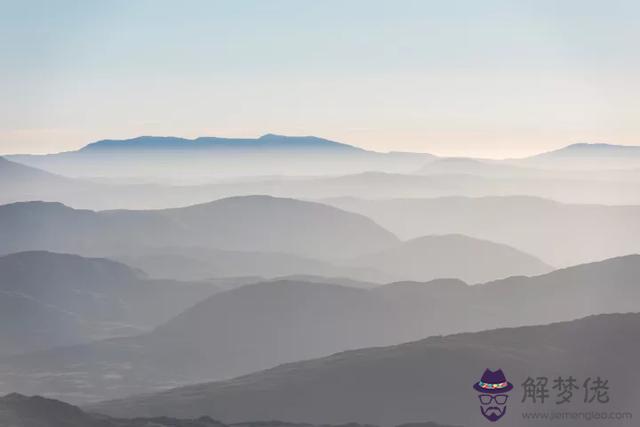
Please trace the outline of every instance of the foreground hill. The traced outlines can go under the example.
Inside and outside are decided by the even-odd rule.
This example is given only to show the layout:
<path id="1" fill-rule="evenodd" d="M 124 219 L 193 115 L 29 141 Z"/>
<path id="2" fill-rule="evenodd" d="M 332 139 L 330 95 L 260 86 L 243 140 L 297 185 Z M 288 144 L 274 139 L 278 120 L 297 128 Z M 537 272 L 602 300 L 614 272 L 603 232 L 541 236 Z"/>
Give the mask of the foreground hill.
<path id="1" fill-rule="evenodd" d="M 513 197 L 484 197 L 480 198 L 452 197 L 429 199 L 364 200 L 353 198 L 334 199 L 324 201 L 340 208 L 365 215 L 404 239 L 408 239 L 431 234 L 458 233 L 509 245 L 533 255 L 554 266 L 563 266 L 595 261 L 640 251 L 640 206 L 618 206 L 565 204 L 538 198 L 517 196 Z"/>
<path id="2" fill-rule="evenodd" d="M 439 235 L 437 236 L 426 236 L 410 240 L 373 254 L 365 255 L 355 260 L 355 265 L 370 268 L 377 268 L 387 274 L 400 280 L 428 281 L 440 278 L 457 278 L 470 283 L 477 283 L 515 275 L 536 275 L 548 272 L 552 269 L 536 258 L 508 246 L 460 235 Z"/>
<path id="3" fill-rule="evenodd" d="M 76 401 L 94 400 L 191 382 L 198 378 L 221 378 L 245 373 L 282 363 L 357 347 L 361 342 L 375 343 L 367 323 L 375 319 L 376 302 L 367 291 L 330 284 L 293 281 L 276 281 L 255 284 L 220 293 L 221 298 L 202 301 L 153 332 L 133 337 L 99 341 L 92 344 L 62 348 L 0 361 L 1 391 L 33 393 L 37 390 Z"/>
<path id="4" fill-rule="evenodd" d="M 138 418 L 133 419 L 113 418 L 102 415 L 87 413 L 74 406 L 56 400 L 35 396 L 29 397 L 14 393 L 0 398 L 0 425 L 8 427 L 233 427 L 317 427 L 311 424 L 274 421 L 246 421 L 239 423 L 227 425 L 205 416 L 197 418 L 181 419 L 166 417 Z M 410 427 L 452 427 L 430 422 L 416 423 Z M 350 423 L 340 427 L 377 427 L 375 426 Z M 319 427 L 334 427 L 328 425 L 316 426 Z"/>
<path id="5" fill-rule="evenodd" d="M 397 238 L 365 217 L 321 204 L 264 196 L 248 196 L 223 199 L 201 205 L 153 211 L 102 211 L 76 210 L 57 203 L 29 202 L 0 206 L 0 254 L 28 250 L 46 250 L 94 255 L 121 255 L 123 251 L 141 251 L 146 248 L 181 246 L 212 248 L 239 251 L 283 252 L 303 256 L 334 258 L 354 256 L 386 247 L 397 242 Z"/>
<path id="6" fill-rule="evenodd" d="M 515 388 L 510 394 L 507 412 L 502 422 L 510 426 L 541 425 L 539 420 L 525 420 L 521 414 L 526 411 L 640 411 L 640 395 L 637 389 L 640 373 L 635 367 L 640 356 L 640 342 L 636 339 L 640 325 L 640 314 L 609 314 L 563 323 L 435 337 L 401 345 L 358 350 L 336 354 L 325 358 L 294 363 L 227 381 L 194 385 L 154 394 L 127 398 L 90 406 L 91 410 L 119 416 L 148 416 L 152 415 L 191 416 L 196 413 L 209 415 L 227 422 L 249 419 L 267 419 L 296 420 L 314 423 L 340 423 L 355 419 L 361 422 L 389 425 L 428 418 L 444 423 L 478 426 L 487 423 L 480 414 L 477 393 L 472 387 L 479 379 L 485 369 L 502 369 Z M 608 381 L 610 403 L 584 403 L 581 391 L 577 391 L 574 400 L 563 406 L 556 406 L 556 392 L 551 389 L 551 379 L 570 375 L 580 381 L 598 376 Z M 527 377 L 549 377 L 549 397 L 545 405 L 522 402 L 523 391 L 521 385 Z M 633 419 L 601 421 L 598 425 L 633 425 Z M 583 420 L 563 420 L 564 425 L 585 425 Z"/>
<path id="7" fill-rule="evenodd" d="M 12 354 L 64 345 L 113 336 L 137 333 L 163 322 L 198 301 L 209 296 L 217 290 L 214 286 L 202 283 L 184 283 L 162 280 L 148 280 L 141 273 L 122 264 L 105 259 L 91 258 L 40 251 L 18 253 L 0 257 L 0 355 Z"/>
<path id="8" fill-rule="evenodd" d="M 458 280 L 437 280 L 425 283 L 399 282 L 368 290 L 343 287 L 331 284 L 281 280 L 249 285 L 213 295 L 148 333 L 133 337 L 114 339 L 0 360 L 0 391 L 57 396 L 77 402 L 94 400 L 156 390 L 207 379 L 224 379 L 285 363 L 363 347 L 397 344 L 434 335 L 569 320 L 594 314 L 640 310 L 640 256 L 635 255 L 570 268 L 534 277 L 513 277 L 481 285 L 469 286 Z"/>

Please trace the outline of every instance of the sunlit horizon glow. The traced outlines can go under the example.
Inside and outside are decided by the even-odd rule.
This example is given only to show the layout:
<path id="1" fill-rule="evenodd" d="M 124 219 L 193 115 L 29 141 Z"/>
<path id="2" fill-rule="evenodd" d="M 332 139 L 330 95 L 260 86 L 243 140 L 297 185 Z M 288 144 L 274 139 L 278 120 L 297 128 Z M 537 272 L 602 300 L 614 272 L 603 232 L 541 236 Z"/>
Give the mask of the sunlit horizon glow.
<path id="1" fill-rule="evenodd" d="M 162 135 L 138 135 L 124 136 L 119 138 L 109 137 L 100 138 L 91 140 L 56 151 L 48 151 L 44 150 L 27 152 L 23 151 L 7 151 L 0 154 L 0 156 L 4 155 L 27 154 L 38 155 L 55 154 L 79 150 L 87 145 L 98 141 L 107 139 L 122 140 L 131 139 L 143 136 L 162 137 L 175 137 L 189 139 L 195 139 L 201 137 L 242 138 L 258 138 L 266 134 L 276 134 L 286 136 L 313 136 L 381 153 L 398 152 L 426 153 L 442 157 L 465 157 L 495 159 L 512 159 L 523 158 L 545 152 L 563 148 L 574 143 L 559 145 L 546 150 L 536 150 L 535 148 L 528 150 L 518 150 L 510 152 L 495 153 L 493 155 L 485 150 L 472 151 L 467 149 L 458 151 L 445 149 L 442 151 L 437 148 L 433 150 L 421 150 L 396 148 L 386 149 L 372 149 L 363 144 L 362 145 L 338 138 L 327 137 L 322 135 L 300 134 L 288 134 L 273 132 L 264 132 L 255 135 L 237 134 L 226 135 L 210 134 L 203 134 L 175 135 L 170 134 Z M 586 143 L 598 143 L 590 141 Z"/>
<path id="2" fill-rule="evenodd" d="M 145 135 L 193 137 L 257 137 L 266 133 L 316 136 L 376 151 L 428 152 L 436 155 L 499 158 L 523 157 L 581 142 L 640 145 L 640 58 L 635 53 L 640 30 L 636 24 L 640 4 L 631 1 L 603 2 L 591 1 L 436 1 L 274 1 L 198 1 L 176 2 L 143 0 L 134 2 L 66 1 L 7 2 L 0 17 L 0 154 L 51 153 L 73 150 L 100 139 L 124 139 Z"/>

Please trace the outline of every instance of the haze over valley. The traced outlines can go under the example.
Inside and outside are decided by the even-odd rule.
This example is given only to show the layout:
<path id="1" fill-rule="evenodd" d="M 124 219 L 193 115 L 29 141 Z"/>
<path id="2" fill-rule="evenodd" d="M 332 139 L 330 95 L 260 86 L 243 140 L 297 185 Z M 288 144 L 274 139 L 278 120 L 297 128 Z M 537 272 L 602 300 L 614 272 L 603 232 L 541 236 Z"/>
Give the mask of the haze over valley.
<path id="1" fill-rule="evenodd" d="M 369 366 L 368 353 L 389 345 L 390 366 L 406 365 L 404 349 L 422 345 L 405 342 L 451 343 L 454 354 L 439 370 L 446 373 L 471 356 L 457 347 L 457 337 L 427 338 L 462 333 L 471 338 L 503 327 L 521 345 L 534 345 L 527 326 L 561 322 L 596 323 L 600 329 L 635 317 L 580 317 L 640 311 L 640 220 L 640 207 L 625 201 L 639 185 L 633 151 L 617 147 L 579 146 L 521 160 L 447 159 L 429 155 L 375 153 L 317 138 L 269 137 L 245 140 L 153 138 L 98 142 L 76 152 L 44 156 L 15 156 L 0 161 L 6 204 L 0 206 L 0 304 L 3 308 L 0 332 L 0 393 L 47 396 L 117 417 L 160 416 L 195 419 L 206 414 L 225 423 L 276 418 L 284 422 L 400 424 L 416 419 L 467 425 L 472 415 L 448 417 L 438 408 L 417 403 L 434 396 L 420 392 L 407 401 L 400 371 L 388 395 L 351 390 L 347 379 Z M 307 367 L 321 362 L 294 362 L 323 357 L 351 360 L 351 354 L 367 356 L 343 373 L 345 390 L 330 394 L 359 393 L 359 399 L 322 397 L 333 374 L 307 377 Z M 304 395 L 327 403 L 329 412 L 315 412 L 299 397 L 292 412 L 288 386 L 278 387 L 280 371 L 287 375 L 286 384 L 300 381 L 317 392 Z M 216 176 L 219 162 L 230 164 L 254 160 L 274 170 L 256 169 L 253 177 Z M 264 378 L 272 396 L 257 407 L 255 391 L 217 392 L 246 382 Z M 513 373 L 534 365 L 556 371 L 561 368 L 547 359 L 523 358 L 516 364 L 498 361 Z M 177 184 L 171 170 L 179 171 L 196 158 L 207 167 L 189 170 L 199 182 Z M 304 159 L 306 172 L 287 169 L 289 176 L 264 177 L 294 159 Z M 385 415 L 366 409 L 377 399 L 393 402 L 394 410 Z M 443 356 L 428 350 L 419 357 L 434 370 Z M 167 175 L 136 166 L 164 164 Z M 325 162 L 342 165 L 338 174 L 324 168 Z M 539 197 L 551 185 L 557 199 Z M 33 404 L 14 395 L 6 402 Z M 465 369 L 488 363 L 476 358 Z M 592 162 L 601 152 L 607 162 Z M 581 340 L 588 340 L 588 332 L 581 328 Z M 571 199 L 596 200 L 587 205 Z M 202 381 L 228 381 L 194 386 Z M 127 396 L 160 392 L 143 398 Z M 121 209 L 140 204 L 144 209 Z"/>
<path id="2" fill-rule="evenodd" d="M 640 128 L 638 123 L 640 3 L 629 1 L 388 1 L 214 0 L 60 1 L 3 1 L 0 28 L 0 427 L 587 427 L 637 427 L 640 408 Z"/>

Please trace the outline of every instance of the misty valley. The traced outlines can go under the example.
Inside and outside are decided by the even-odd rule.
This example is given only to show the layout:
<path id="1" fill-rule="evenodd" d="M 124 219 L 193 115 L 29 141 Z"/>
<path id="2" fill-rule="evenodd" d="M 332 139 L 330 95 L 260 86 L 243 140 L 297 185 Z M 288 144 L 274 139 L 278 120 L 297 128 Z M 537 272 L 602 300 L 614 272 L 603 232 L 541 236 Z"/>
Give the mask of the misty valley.
<path id="1" fill-rule="evenodd" d="M 599 378 L 609 381 L 607 412 L 640 410 L 635 365 L 640 358 L 640 203 L 640 149 L 585 144 L 515 160 L 454 159 L 432 155 L 378 153 L 319 138 L 270 135 L 255 139 L 200 138 L 195 140 L 150 137 L 95 142 L 78 151 L 47 155 L 17 155 L 0 158 L 0 383 L 0 426 L 40 427 L 159 427 L 476 426 L 481 422 L 474 384 L 486 384 L 490 375 L 507 375 L 498 382 L 510 386 L 510 412 L 501 412 L 511 427 L 536 425 L 519 414 L 542 410 L 540 402 L 519 402 L 528 376 Z M 582 411 L 604 408 L 580 401 L 575 405 Z"/>

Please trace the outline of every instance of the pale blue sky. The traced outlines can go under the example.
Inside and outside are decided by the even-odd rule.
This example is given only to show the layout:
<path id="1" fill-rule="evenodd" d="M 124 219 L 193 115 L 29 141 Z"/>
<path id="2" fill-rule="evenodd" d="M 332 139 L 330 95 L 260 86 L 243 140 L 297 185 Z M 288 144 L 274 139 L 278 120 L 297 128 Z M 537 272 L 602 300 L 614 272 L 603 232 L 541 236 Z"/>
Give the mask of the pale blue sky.
<path id="1" fill-rule="evenodd" d="M 0 153 L 51 152 L 73 149 L 96 139 L 133 137 L 138 135 L 217 136 L 256 136 L 266 133 L 321 136 L 377 150 L 413 150 L 440 154 L 497 157 L 524 155 L 576 142 L 602 142 L 640 145 L 640 55 L 639 1 L 515 1 L 395 1 L 150 1 L 0 1 Z"/>

